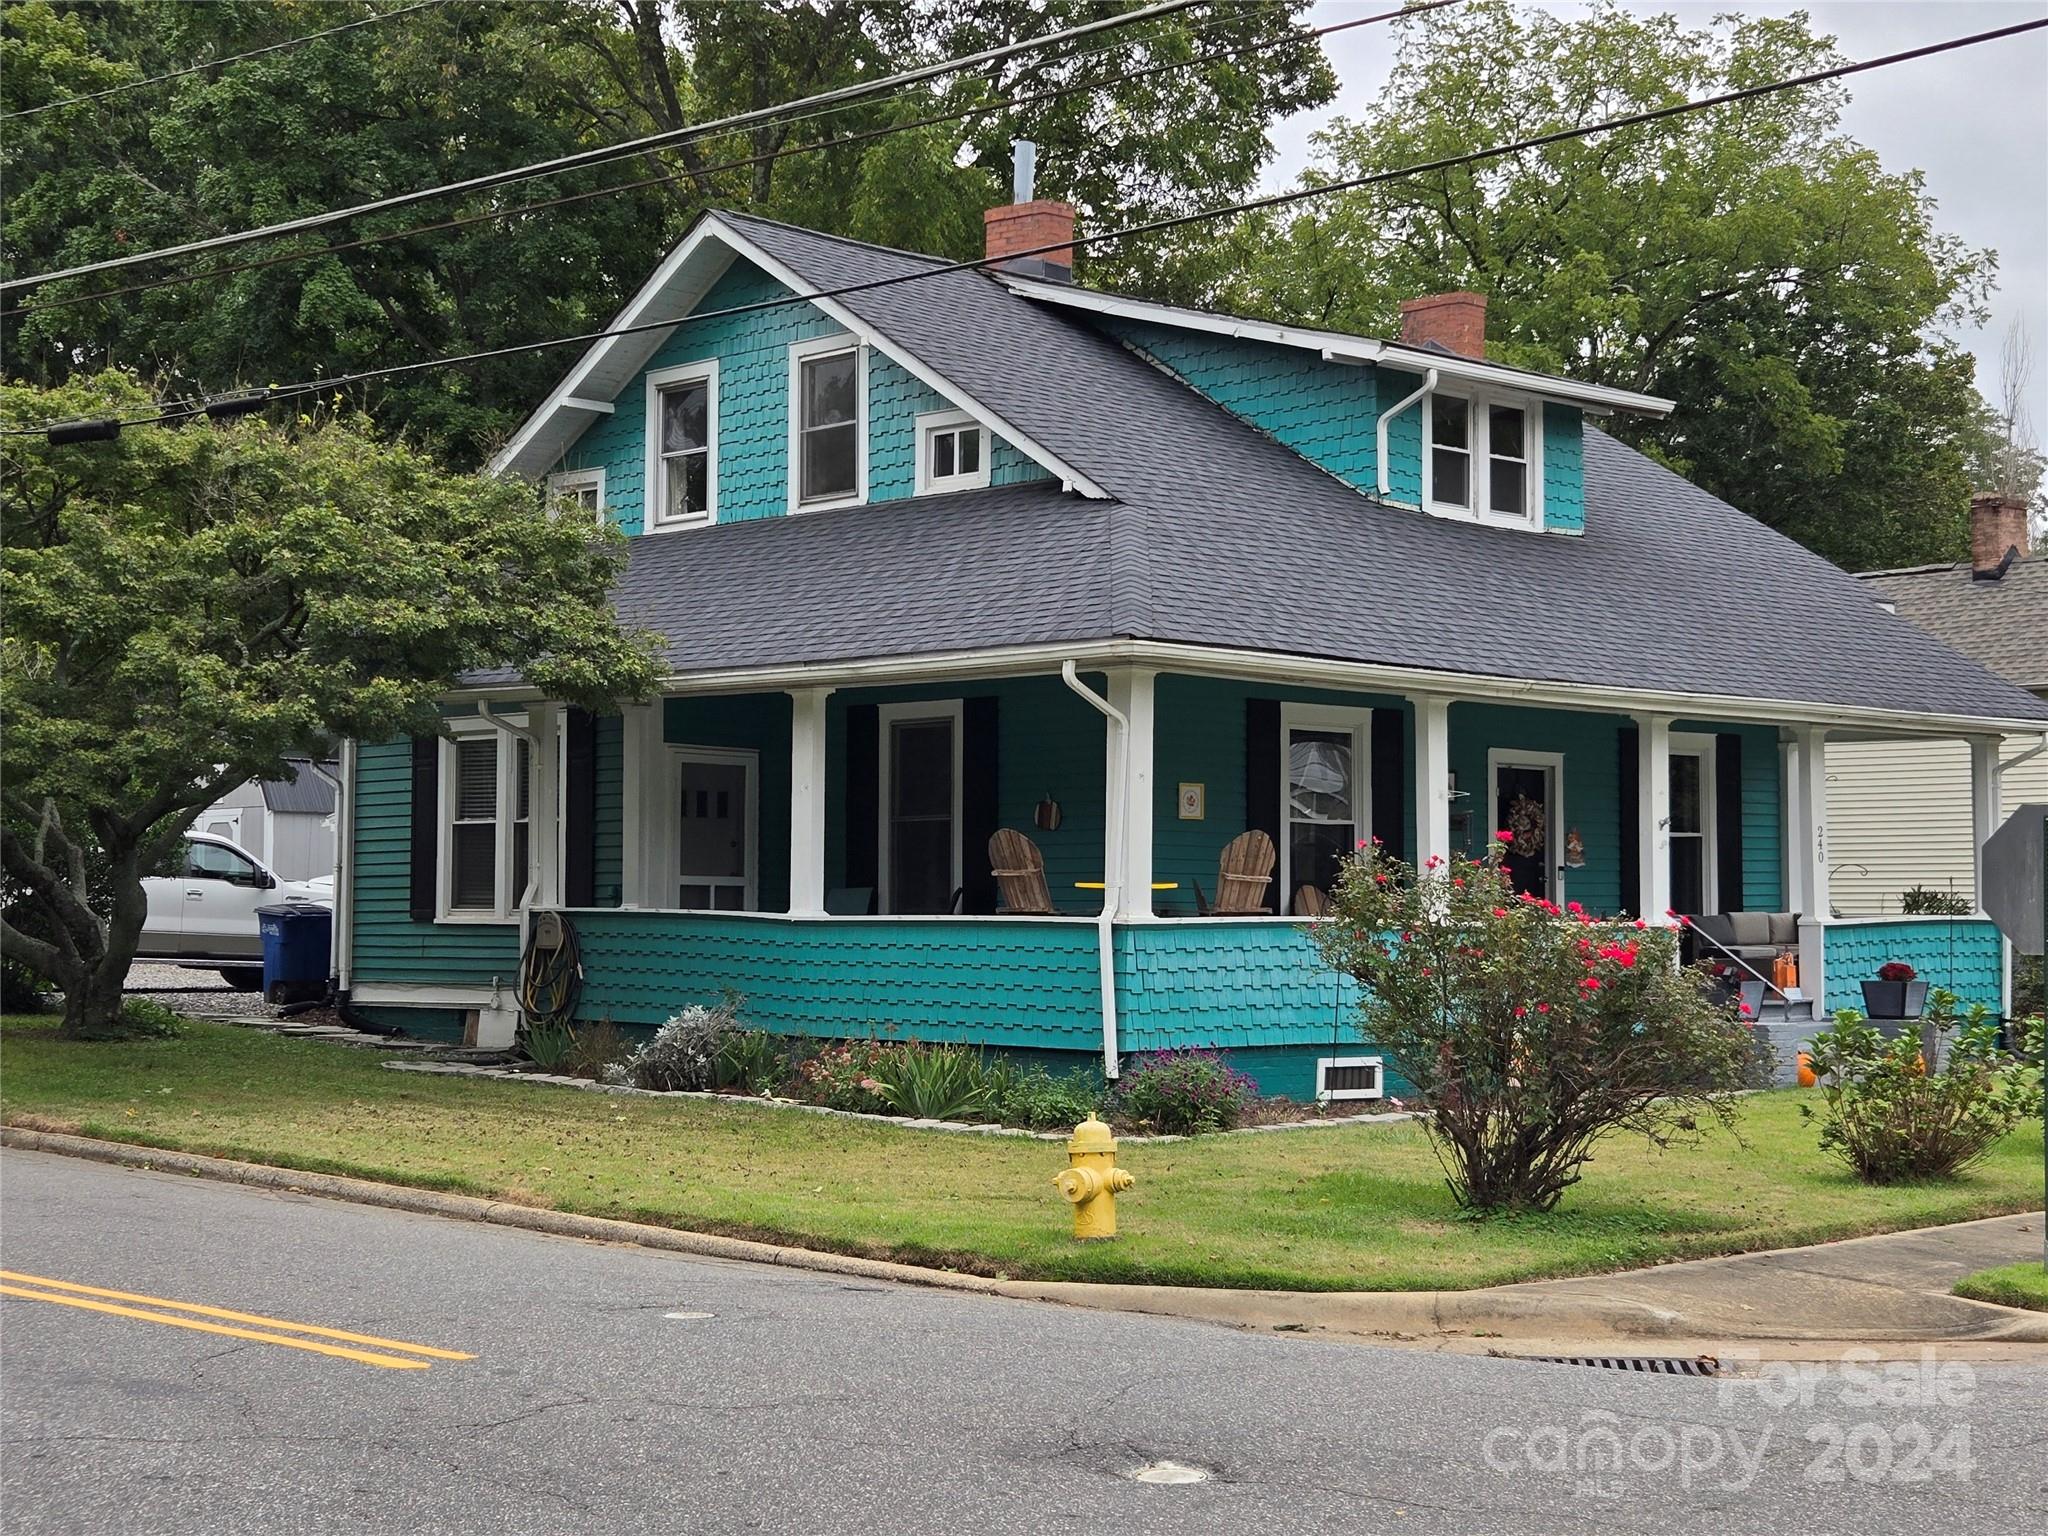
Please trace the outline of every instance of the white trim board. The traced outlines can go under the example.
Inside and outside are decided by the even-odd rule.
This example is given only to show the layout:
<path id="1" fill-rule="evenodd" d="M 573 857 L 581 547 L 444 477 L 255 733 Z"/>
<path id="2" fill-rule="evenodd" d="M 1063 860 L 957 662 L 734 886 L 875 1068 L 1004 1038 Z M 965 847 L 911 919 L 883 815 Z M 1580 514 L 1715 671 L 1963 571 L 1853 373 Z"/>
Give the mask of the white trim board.
<path id="1" fill-rule="evenodd" d="M 1108 491 L 1032 437 L 833 299 L 815 296 L 819 290 L 715 213 L 705 212 L 606 328 L 609 333 L 649 323 L 656 314 L 672 309 L 678 326 L 739 255 L 746 258 L 799 297 L 811 297 L 815 308 L 983 423 L 1076 492 L 1091 499 L 1109 500 Z M 627 387 L 673 332 L 672 327 L 626 335 L 606 335 L 597 340 L 487 466 L 491 472 L 535 476 L 550 468 L 584 427 L 580 419 L 566 432 L 549 435 L 569 400 L 614 398 Z M 690 271 L 692 261 L 710 243 L 719 247 L 707 262 Z"/>
<path id="2" fill-rule="evenodd" d="M 1357 336 L 1200 311 L 998 272 L 997 279 L 1020 296 L 1086 311 L 1177 328 L 1265 342 L 1316 352 L 1329 362 L 1379 364 L 1419 374 L 1433 367 L 1443 376 L 1575 404 L 1601 415 L 1619 410 L 1656 416 L 1667 415 L 1676 402 L 1640 393 L 1529 372 L 1458 355 Z"/>

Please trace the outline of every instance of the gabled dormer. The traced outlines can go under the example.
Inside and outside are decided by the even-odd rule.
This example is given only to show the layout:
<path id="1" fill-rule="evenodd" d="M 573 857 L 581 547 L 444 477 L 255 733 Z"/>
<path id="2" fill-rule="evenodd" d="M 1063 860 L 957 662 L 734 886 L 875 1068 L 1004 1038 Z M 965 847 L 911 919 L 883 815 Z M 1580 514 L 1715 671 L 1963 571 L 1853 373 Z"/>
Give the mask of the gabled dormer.
<path id="1" fill-rule="evenodd" d="M 634 535 L 685 532 L 721 523 L 840 510 L 915 496 L 947 495 L 1051 478 L 1098 496 L 1089 482 L 974 397 L 784 266 L 749 237 L 739 223 L 714 214 L 703 217 L 614 322 L 551 396 L 493 461 L 493 469 L 545 479 L 558 497 L 603 513 Z"/>
<path id="2" fill-rule="evenodd" d="M 1188 309 L 1006 274 L 1011 290 L 1048 305 L 1082 312 L 1100 329 L 1254 427 L 1380 503 L 1450 519 L 1529 531 L 1575 534 L 1585 529 L 1582 428 L 1585 417 L 1620 411 L 1664 415 L 1670 401 L 1489 363 L 1484 357 L 1485 296 L 1469 293 L 1439 295 L 1405 304 L 1403 335 L 1396 343 Z"/>

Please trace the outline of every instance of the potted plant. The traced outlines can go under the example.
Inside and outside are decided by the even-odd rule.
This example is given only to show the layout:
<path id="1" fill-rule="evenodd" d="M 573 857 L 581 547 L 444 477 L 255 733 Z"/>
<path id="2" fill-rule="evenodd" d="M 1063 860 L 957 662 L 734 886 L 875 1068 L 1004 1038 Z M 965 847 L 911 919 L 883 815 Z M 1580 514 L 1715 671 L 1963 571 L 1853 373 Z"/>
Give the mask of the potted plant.
<path id="1" fill-rule="evenodd" d="M 1901 1020 L 1918 1018 L 1923 1011 L 1928 989 L 1928 983 L 1917 980 L 1914 968 L 1905 962 L 1893 961 L 1880 966 L 1876 980 L 1861 981 L 1866 1014 L 1871 1019 Z"/>

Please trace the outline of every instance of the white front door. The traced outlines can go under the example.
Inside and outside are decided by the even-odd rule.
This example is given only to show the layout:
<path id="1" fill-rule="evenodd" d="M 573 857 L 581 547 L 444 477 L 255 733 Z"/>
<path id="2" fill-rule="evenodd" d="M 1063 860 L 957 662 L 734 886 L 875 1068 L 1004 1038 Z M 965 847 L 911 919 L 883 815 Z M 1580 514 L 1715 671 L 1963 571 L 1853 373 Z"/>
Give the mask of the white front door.
<path id="1" fill-rule="evenodd" d="M 756 795 L 757 755 L 747 751 L 684 747 L 676 753 L 677 861 L 676 906 L 689 911 L 747 911 L 756 909 Z"/>

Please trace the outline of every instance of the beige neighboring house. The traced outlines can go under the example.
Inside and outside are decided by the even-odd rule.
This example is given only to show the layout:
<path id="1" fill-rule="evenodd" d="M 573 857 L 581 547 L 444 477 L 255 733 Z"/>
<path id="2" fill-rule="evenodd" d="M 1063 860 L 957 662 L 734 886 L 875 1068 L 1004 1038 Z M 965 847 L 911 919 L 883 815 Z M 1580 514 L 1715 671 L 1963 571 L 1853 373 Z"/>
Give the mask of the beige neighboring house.
<path id="1" fill-rule="evenodd" d="M 1842 915 L 1898 913 L 1903 892 L 1917 885 L 1949 891 L 1975 907 L 1971 747 L 1954 740 L 1831 742 L 1827 756 L 1829 856 L 1834 872 L 1829 888 L 1833 906 Z M 2048 556 L 2030 553 L 2025 509 L 2017 502 L 1979 496 L 1972 504 L 1972 560 L 1861 574 L 1878 600 L 1950 646 L 2041 697 L 2048 698 Z M 1998 822 L 2022 802 L 2048 802 L 2048 753 L 2040 736 L 2006 737 L 2000 755 Z"/>

